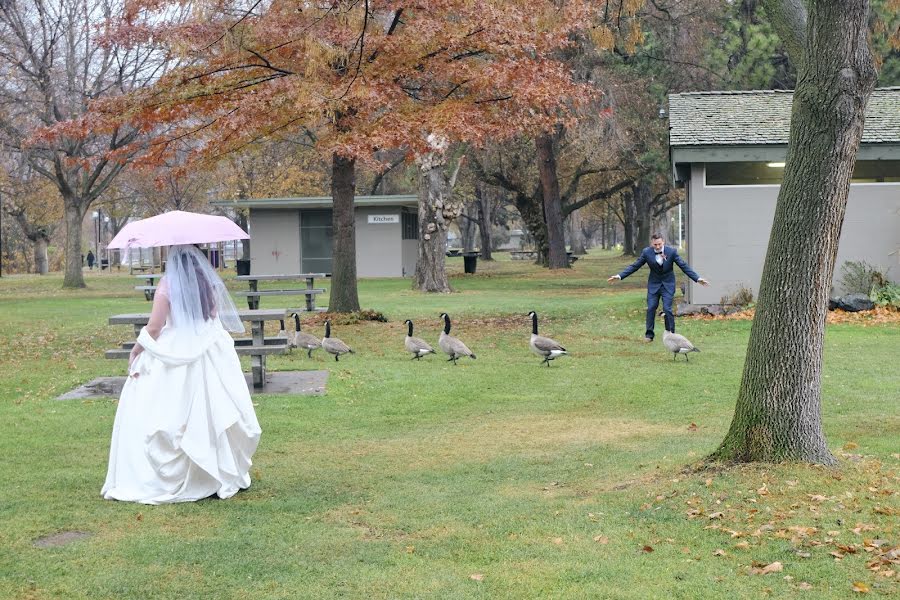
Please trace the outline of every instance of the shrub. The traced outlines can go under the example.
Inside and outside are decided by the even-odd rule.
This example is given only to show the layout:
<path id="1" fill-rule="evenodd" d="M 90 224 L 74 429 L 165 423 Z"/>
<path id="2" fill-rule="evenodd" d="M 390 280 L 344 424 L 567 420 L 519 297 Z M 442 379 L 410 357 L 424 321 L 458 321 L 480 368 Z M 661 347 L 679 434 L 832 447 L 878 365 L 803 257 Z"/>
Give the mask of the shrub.
<path id="1" fill-rule="evenodd" d="M 842 265 L 841 272 L 840 284 L 846 293 L 860 293 L 868 295 L 872 293 L 874 289 L 878 288 L 888 283 L 886 277 L 874 267 L 864 261 L 847 261 Z"/>
<path id="2" fill-rule="evenodd" d="M 873 291 L 871 298 L 875 304 L 882 306 L 889 306 L 895 308 L 900 309 L 900 285 L 888 282 Z"/>
<path id="3" fill-rule="evenodd" d="M 754 297 L 752 289 L 743 285 L 739 285 L 731 295 L 723 296 L 720 300 L 721 305 L 731 305 L 741 307 L 745 307 L 753 303 Z"/>

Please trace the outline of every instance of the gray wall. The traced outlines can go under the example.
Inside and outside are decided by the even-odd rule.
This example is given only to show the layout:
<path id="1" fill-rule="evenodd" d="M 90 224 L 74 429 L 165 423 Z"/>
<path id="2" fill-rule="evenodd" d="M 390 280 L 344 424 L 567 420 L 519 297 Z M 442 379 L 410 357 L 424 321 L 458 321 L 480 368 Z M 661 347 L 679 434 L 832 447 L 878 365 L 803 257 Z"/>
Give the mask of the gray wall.
<path id="1" fill-rule="evenodd" d="M 355 212 L 357 271 L 358 277 L 391 277 L 410 276 L 414 275 L 417 253 L 417 240 L 402 240 L 401 223 L 369 224 L 367 215 L 400 215 L 401 210 L 399 206 L 374 208 L 358 207 Z M 251 210 L 249 225 L 251 240 L 251 273 L 256 274 L 283 274 L 300 273 L 300 209 L 273 209 L 259 208 Z"/>
<path id="2" fill-rule="evenodd" d="M 357 208 L 355 213 L 356 233 L 357 272 L 359 277 L 399 277 L 403 275 L 402 268 L 401 223 L 373 224 L 368 223 L 368 215 L 396 215 L 399 221 L 401 210 L 399 206 L 374 208 L 364 207 Z"/>
<path id="3" fill-rule="evenodd" d="M 699 304 L 717 304 L 722 296 L 730 295 L 741 285 L 751 288 L 755 298 L 758 293 L 779 187 L 775 185 L 747 186 L 705 186 L 704 164 L 694 164 L 688 187 L 687 212 L 687 258 L 697 273 L 711 282 L 710 287 L 702 287 L 681 276 L 688 284 L 688 301 Z M 900 183 L 860 183 L 851 185 L 835 269 L 835 287 L 840 277 L 840 268 L 845 261 L 865 261 L 879 268 L 895 281 L 900 280 L 900 259 L 897 252 L 900 247 Z"/>
<path id="4" fill-rule="evenodd" d="M 299 213 L 297 209 L 258 209 L 250 211 L 248 227 L 251 238 L 251 274 L 292 274 L 300 272 L 300 240 Z"/>
<path id="5" fill-rule="evenodd" d="M 404 276 L 410 277 L 414 277 L 416 268 L 418 249 L 418 240 L 401 240 L 402 254 L 402 268 Z"/>

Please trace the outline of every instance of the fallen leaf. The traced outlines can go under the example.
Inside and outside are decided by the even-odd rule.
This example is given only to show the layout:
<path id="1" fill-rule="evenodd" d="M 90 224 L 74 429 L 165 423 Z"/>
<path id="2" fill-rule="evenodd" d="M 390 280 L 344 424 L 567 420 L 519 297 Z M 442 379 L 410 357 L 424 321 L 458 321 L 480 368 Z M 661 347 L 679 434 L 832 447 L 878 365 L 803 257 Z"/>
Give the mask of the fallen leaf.
<path id="1" fill-rule="evenodd" d="M 750 546 L 749 542 L 745 541 L 743 541 L 734 545 L 735 548 L 742 549 L 748 549 Z"/>
<path id="2" fill-rule="evenodd" d="M 713 552 L 714 556 L 725 556 L 726 554 L 726 552 L 722 549 L 717 549 Z"/>
<path id="3" fill-rule="evenodd" d="M 475 573 L 470 575 L 470 579 L 476 581 L 481 581 L 484 579 L 484 575 L 479 573 Z"/>
<path id="4" fill-rule="evenodd" d="M 137 521 L 143 521 L 144 517 L 142 513 L 138 513 L 136 516 Z"/>
<path id="5" fill-rule="evenodd" d="M 690 431 L 696 431 L 698 428 L 697 424 L 693 422 L 686 428 Z"/>
<path id="6" fill-rule="evenodd" d="M 552 542 L 556 545 L 562 545 L 563 543 L 563 538 L 559 537 L 555 537 L 557 538 L 553 538 Z"/>
<path id="7" fill-rule="evenodd" d="M 783 569 L 783 564 L 777 561 L 770 564 L 760 567 L 755 567 L 751 569 L 751 574 L 755 574 L 764 575 L 777 572 L 781 572 Z"/>
<path id="8" fill-rule="evenodd" d="M 815 502 L 824 502 L 827 498 L 826 496 L 818 494 L 814 494 L 816 495 L 809 495 L 810 499 Z"/>
<path id="9" fill-rule="evenodd" d="M 709 514 L 709 518 L 710 520 L 714 519 L 718 519 L 722 517 L 723 516 L 723 512 L 717 512 Z"/>
<path id="10" fill-rule="evenodd" d="M 606 536 L 601 535 L 597 535 L 592 539 L 596 542 L 604 545 L 609 543 L 609 538 Z"/>
<path id="11" fill-rule="evenodd" d="M 843 447 L 844 450 L 854 450 L 859 448 L 858 444 L 854 442 L 847 442 Z"/>
<path id="12" fill-rule="evenodd" d="M 644 547 L 643 545 L 642 551 L 646 553 L 652 553 L 654 550 L 652 546 L 646 545 Z"/>
<path id="13" fill-rule="evenodd" d="M 839 560 L 843 559 L 844 555 L 838 552 L 835 551 L 828 553 L 832 556 L 837 560 Z"/>
<path id="14" fill-rule="evenodd" d="M 865 583 L 856 581 L 852 585 L 852 591 L 860 593 L 868 593 L 870 590 L 868 586 Z"/>
<path id="15" fill-rule="evenodd" d="M 813 588 L 813 586 L 807 582 L 802 582 L 798 584 L 798 588 L 804 590 L 809 590 Z"/>

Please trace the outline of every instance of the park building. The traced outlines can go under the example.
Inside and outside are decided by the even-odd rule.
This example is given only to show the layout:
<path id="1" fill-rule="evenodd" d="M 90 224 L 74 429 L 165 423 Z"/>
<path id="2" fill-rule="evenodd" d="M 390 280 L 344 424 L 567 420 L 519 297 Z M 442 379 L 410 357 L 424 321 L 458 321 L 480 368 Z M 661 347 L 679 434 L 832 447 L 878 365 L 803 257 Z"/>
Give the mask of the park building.
<path id="1" fill-rule="evenodd" d="M 222 208 L 243 208 L 249 211 L 248 232 L 251 236 L 250 249 L 250 269 L 252 274 L 331 273 L 333 244 L 332 217 L 332 197 L 298 197 L 294 198 L 271 198 L 228 201 L 215 201 L 210 204 Z M 398 277 L 414 275 L 417 255 L 418 224 L 416 195 L 355 196 L 356 260 L 358 277 Z"/>
<path id="2" fill-rule="evenodd" d="M 685 220 L 686 260 L 712 284 L 705 288 L 688 281 L 686 301 L 693 304 L 715 304 L 745 288 L 758 292 L 788 146 L 792 91 L 751 91 L 705 92 L 673 94 L 669 97 L 670 153 L 675 185 L 686 189 Z M 851 184 L 835 269 L 834 293 L 842 293 L 838 283 L 842 265 L 848 261 L 865 261 L 895 281 L 900 280 L 900 87 L 875 89 L 868 102 L 865 127 Z"/>

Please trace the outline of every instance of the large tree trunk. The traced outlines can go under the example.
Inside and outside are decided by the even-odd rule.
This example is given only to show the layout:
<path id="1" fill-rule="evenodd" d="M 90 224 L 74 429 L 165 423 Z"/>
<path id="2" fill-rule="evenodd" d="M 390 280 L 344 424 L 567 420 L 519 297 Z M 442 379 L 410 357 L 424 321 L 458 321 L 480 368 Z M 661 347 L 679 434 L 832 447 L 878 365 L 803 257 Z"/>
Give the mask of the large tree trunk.
<path id="1" fill-rule="evenodd" d="M 555 154 L 551 135 L 544 133 L 536 138 L 537 158 L 543 195 L 543 204 L 548 242 L 548 268 L 553 269 L 570 268 L 566 251 L 560 194 Z"/>
<path id="2" fill-rule="evenodd" d="M 634 188 L 634 202 L 635 204 L 637 232 L 634 247 L 635 253 L 639 254 L 645 247 L 649 245 L 651 232 L 651 206 L 652 199 L 650 186 L 645 181 L 640 181 Z"/>
<path id="3" fill-rule="evenodd" d="M 358 298 L 355 241 L 355 216 L 354 205 L 355 183 L 355 160 L 333 154 L 332 161 L 333 234 L 332 273 L 329 312 L 344 313 L 358 311 L 360 307 Z"/>
<path id="4" fill-rule="evenodd" d="M 484 189 L 484 185 L 479 181 L 475 188 L 476 201 L 478 210 L 478 219 L 482 260 L 492 260 L 492 226 L 493 200 L 488 192 Z"/>
<path id="5" fill-rule="evenodd" d="M 585 242 L 585 238 L 582 224 L 583 218 L 580 210 L 575 210 L 569 214 L 567 220 L 570 233 L 571 247 L 573 254 L 582 256 L 587 254 Z"/>
<path id="6" fill-rule="evenodd" d="M 46 275 L 49 270 L 48 247 L 48 240 L 43 237 L 38 237 L 33 241 L 34 255 L 35 273 L 42 275 Z"/>
<path id="7" fill-rule="evenodd" d="M 818 0 L 811 3 L 801 58 L 799 62 L 797 89 L 794 93 L 788 155 L 769 243 L 735 414 L 729 432 L 713 457 L 733 461 L 776 461 L 791 460 L 827 464 L 836 462 L 827 447 L 821 424 L 821 373 L 827 302 L 850 183 L 862 131 L 865 107 L 875 81 L 875 70 L 867 39 L 868 0 Z M 780 35 L 789 19 L 784 19 L 779 30 Z"/>
<path id="8" fill-rule="evenodd" d="M 70 198 L 64 198 L 65 219 L 66 229 L 65 259 L 64 288 L 84 288 L 85 284 L 82 269 L 81 253 L 82 239 L 82 225 L 86 207 L 82 206 L 80 199 Z"/>
<path id="9" fill-rule="evenodd" d="M 472 203 L 468 203 L 465 208 L 458 223 L 462 239 L 463 252 L 474 252 L 475 247 L 477 223 L 477 214 L 478 208 Z"/>
<path id="10" fill-rule="evenodd" d="M 452 192 L 461 162 L 457 166 L 452 176 L 446 175 L 446 142 L 438 136 L 431 135 L 429 139 L 431 151 L 418 157 L 417 162 L 419 167 L 418 190 L 418 208 L 419 230 L 418 252 L 414 286 L 420 291 L 446 293 L 452 291 L 446 271 L 445 264 L 447 245 L 447 233 L 452 220 L 462 213 L 462 203 L 452 201 Z"/>
<path id="11" fill-rule="evenodd" d="M 629 190 L 623 193 L 622 197 L 623 201 L 623 254 L 627 256 L 635 256 L 640 252 L 636 248 L 634 243 L 635 237 L 634 228 L 636 219 L 635 212 L 635 202 L 633 192 Z"/>

